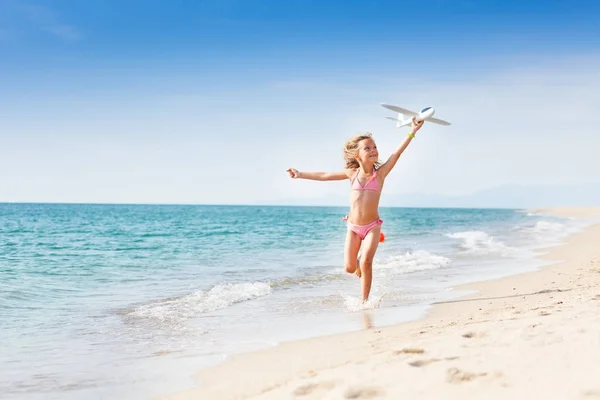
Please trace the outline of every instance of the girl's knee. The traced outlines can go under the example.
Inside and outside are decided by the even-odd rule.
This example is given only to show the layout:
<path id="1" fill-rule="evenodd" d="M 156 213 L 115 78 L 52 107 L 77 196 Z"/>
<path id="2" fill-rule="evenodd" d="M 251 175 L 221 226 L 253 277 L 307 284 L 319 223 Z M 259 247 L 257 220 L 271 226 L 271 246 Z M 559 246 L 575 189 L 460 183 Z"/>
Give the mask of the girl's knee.
<path id="1" fill-rule="evenodd" d="M 366 260 L 362 261 L 361 259 L 361 268 L 363 271 L 366 270 L 371 270 L 372 268 L 373 261 L 371 260 Z"/>
<path id="2" fill-rule="evenodd" d="M 355 272 L 357 268 L 357 264 L 355 260 L 354 262 L 347 262 L 345 266 L 345 268 L 346 272 L 350 273 L 354 273 Z"/>

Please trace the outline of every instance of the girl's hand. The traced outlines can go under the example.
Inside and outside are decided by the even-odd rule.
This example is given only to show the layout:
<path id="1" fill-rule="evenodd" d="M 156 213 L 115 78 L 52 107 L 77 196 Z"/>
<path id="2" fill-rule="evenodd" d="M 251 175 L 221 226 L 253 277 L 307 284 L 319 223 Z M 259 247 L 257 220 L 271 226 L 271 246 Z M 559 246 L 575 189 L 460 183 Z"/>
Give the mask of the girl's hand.
<path id="1" fill-rule="evenodd" d="M 412 128 L 411 133 L 414 134 L 421 128 L 424 122 L 425 121 L 416 121 L 414 116 L 412 119 Z"/>
<path id="2" fill-rule="evenodd" d="M 293 168 L 288 168 L 286 172 L 288 172 L 291 178 L 295 179 L 299 177 L 299 174 L 297 170 Z"/>

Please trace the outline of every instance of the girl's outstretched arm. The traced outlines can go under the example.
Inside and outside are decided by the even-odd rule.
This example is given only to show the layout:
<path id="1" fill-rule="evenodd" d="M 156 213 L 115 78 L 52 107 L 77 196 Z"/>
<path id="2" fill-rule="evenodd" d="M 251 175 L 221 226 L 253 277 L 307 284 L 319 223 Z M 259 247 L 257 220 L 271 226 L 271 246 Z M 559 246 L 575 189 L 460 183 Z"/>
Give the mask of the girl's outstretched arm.
<path id="1" fill-rule="evenodd" d="M 414 134 L 420 129 L 424 122 L 424 121 L 416 122 L 413 116 L 412 123 L 412 127 L 411 131 L 407 136 L 403 143 L 393 152 L 385 163 L 378 169 L 378 173 L 382 174 L 385 178 L 389 174 L 394 167 L 398 160 L 401 155 L 408 146 L 414 137 Z"/>
<path id="2" fill-rule="evenodd" d="M 342 171 L 338 172 L 304 172 L 298 171 L 294 168 L 290 168 L 285 172 L 288 172 L 291 178 L 298 179 L 296 178 L 305 179 L 322 181 L 339 180 L 343 180 L 349 178 L 349 170 Z"/>

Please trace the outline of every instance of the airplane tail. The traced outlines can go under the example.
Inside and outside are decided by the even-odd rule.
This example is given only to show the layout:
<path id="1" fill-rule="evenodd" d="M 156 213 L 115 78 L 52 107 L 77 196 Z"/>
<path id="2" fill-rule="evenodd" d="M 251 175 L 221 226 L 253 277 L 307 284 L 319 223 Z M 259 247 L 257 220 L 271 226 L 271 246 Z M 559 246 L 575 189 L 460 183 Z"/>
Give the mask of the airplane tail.
<path id="1" fill-rule="evenodd" d="M 411 119 L 405 119 L 403 114 L 398 113 L 398 117 L 396 118 L 390 117 L 386 117 L 386 118 L 391 120 L 396 121 L 396 127 L 399 128 L 411 124 Z"/>

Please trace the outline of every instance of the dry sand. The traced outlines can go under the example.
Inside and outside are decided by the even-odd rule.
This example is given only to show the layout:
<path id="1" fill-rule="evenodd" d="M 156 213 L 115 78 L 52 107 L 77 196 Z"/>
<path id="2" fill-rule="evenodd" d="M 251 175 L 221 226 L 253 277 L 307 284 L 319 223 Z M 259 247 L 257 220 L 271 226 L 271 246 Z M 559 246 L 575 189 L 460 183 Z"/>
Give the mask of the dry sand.
<path id="1" fill-rule="evenodd" d="M 600 399 L 600 224 L 568 237 L 565 245 L 545 249 L 542 257 L 556 262 L 542 270 L 464 286 L 459 289 L 475 290 L 477 294 L 434 305 L 426 317 L 417 321 L 381 328 L 376 327 L 362 331 L 286 343 L 273 348 L 235 356 L 222 364 L 198 372 L 198 388 L 166 397 L 170 400 L 191 399 L 531 399 Z M 565 208 L 550 210 L 561 216 L 600 216 L 600 208 Z"/>

